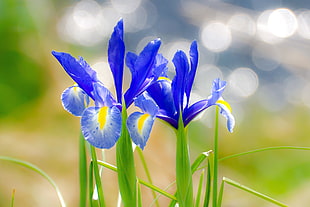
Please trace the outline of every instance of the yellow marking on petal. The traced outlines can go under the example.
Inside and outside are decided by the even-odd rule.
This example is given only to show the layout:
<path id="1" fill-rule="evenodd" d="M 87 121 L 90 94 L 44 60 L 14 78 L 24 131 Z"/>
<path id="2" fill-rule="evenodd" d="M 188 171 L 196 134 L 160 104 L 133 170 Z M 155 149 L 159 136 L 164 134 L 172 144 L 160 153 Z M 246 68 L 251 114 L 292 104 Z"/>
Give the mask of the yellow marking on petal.
<path id="1" fill-rule="evenodd" d="M 220 101 L 219 99 L 216 103 L 225 105 L 228 109 L 231 113 L 232 112 L 232 108 L 231 108 L 230 104 L 222 99 Z"/>
<path id="2" fill-rule="evenodd" d="M 171 80 L 169 78 L 165 77 L 159 77 L 158 80 L 166 80 L 171 82 Z"/>
<path id="3" fill-rule="evenodd" d="M 103 129 L 106 123 L 108 113 L 109 107 L 103 106 L 105 107 L 101 107 L 99 110 L 98 117 L 99 126 L 101 130 Z"/>
<path id="4" fill-rule="evenodd" d="M 151 115 L 147 114 L 143 114 L 138 120 L 138 121 L 137 125 L 139 134 L 142 134 L 142 131 L 145 120 Z"/>

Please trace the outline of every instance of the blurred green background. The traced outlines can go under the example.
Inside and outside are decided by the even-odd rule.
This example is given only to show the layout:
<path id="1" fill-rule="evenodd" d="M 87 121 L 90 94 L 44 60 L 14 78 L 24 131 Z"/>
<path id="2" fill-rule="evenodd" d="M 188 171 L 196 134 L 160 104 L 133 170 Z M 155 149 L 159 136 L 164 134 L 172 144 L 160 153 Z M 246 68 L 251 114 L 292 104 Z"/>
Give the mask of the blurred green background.
<path id="1" fill-rule="evenodd" d="M 145 0 L 112 1 L 96 0 L 67 1 L 55 0 L 1 0 L 0 7 L 0 155 L 18 158 L 37 165 L 51 176 L 59 186 L 69 207 L 78 205 L 78 150 L 79 120 L 63 110 L 60 100 L 60 93 L 73 83 L 50 53 L 52 50 L 68 52 L 76 57 L 82 56 L 96 69 L 107 86 L 112 88 L 109 70 L 106 61 L 107 41 L 115 23 L 122 17 L 125 24 L 125 39 L 127 51 L 139 52 L 148 41 L 160 36 L 163 43 L 160 51 L 170 60 L 177 49 L 188 50 L 191 41 L 195 39 L 199 42 L 200 61 L 194 88 L 193 101 L 209 96 L 212 80 L 217 77 L 227 80 L 228 86 L 223 97 L 231 103 L 237 123 L 234 134 L 229 134 L 225 128 L 225 121 L 221 118 L 220 157 L 259 148 L 277 146 L 309 146 L 310 122 L 310 59 L 308 55 L 310 51 L 310 6 L 306 0 L 293 1 L 279 0 L 217 0 L 174 0 L 170 1 L 158 0 L 149 1 Z M 306 206 L 310 201 L 310 170 L 309 151 L 280 150 L 263 152 L 220 162 L 220 174 L 286 203 L 290 206 Z M 38 175 L 22 167 L 0 160 L 0 206 L 9 206 L 12 192 L 15 188 L 15 206 L 59 206 L 56 194 L 48 182 Z M 175 138 L 172 130 L 158 121 L 144 152 L 151 169 L 155 184 L 163 188 L 170 184 L 174 179 L 174 148 Z M 192 159 L 201 152 L 212 149 L 213 124 L 214 110 L 212 108 L 199 117 L 189 126 L 192 154 Z M 225 189 L 223 206 L 231 207 L 252 206 L 273 206 L 267 202 L 227 185 Z M 117 181 L 114 173 L 105 172 L 103 182 L 109 206 L 115 206 L 117 195 Z M 115 163 L 114 148 L 107 151 L 107 158 L 111 163 Z M 150 203 L 150 193 L 144 188 L 146 192 L 144 202 L 147 207 Z M 174 68 L 170 63 L 169 73 L 173 78 Z M 163 197 L 160 201 L 165 205 L 167 201 Z M 140 164 L 137 158 L 138 169 Z"/>

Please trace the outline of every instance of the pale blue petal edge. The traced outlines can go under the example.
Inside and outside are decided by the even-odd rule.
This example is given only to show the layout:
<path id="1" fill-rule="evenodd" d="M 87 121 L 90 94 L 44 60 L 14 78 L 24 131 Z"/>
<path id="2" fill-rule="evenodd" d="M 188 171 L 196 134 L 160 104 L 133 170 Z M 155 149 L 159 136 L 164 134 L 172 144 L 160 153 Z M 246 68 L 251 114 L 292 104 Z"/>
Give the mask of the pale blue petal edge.
<path id="1" fill-rule="evenodd" d="M 76 86 L 71 86 L 64 90 L 64 91 L 61 96 L 61 98 L 62 104 L 65 110 L 72 114 L 76 116 L 81 116 L 86 107 L 88 106 L 89 102 L 89 97 L 80 87 Z"/>
<path id="2" fill-rule="evenodd" d="M 138 127 L 138 122 L 139 120 L 144 114 L 140 112 L 134 112 L 128 117 L 127 122 L 127 128 L 131 137 L 132 141 L 143 150 L 149 138 L 151 131 L 155 119 L 156 118 L 149 115 L 145 120 L 144 120 L 142 129 L 140 133 Z"/>
<path id="3" fill-rule="evenodd" d="M 98 107 L 90 107 L 85 110 L 82 116 L 81 120 L 81 124 L 82 132 L 86 140 L 92 145 L 98 148 L 104 149 L 108 149 L 114 146 L 121 134 L 121 129 L 122 125 L 121 120 L 121 113 L 119 109 L 115 106 L 111 107 L 113 108 L 109 108 L 106 118 L 106 123 L 102 129 L 100 129 L 100 124 L 98 121 L 98 115 L 100 108 Z"/>

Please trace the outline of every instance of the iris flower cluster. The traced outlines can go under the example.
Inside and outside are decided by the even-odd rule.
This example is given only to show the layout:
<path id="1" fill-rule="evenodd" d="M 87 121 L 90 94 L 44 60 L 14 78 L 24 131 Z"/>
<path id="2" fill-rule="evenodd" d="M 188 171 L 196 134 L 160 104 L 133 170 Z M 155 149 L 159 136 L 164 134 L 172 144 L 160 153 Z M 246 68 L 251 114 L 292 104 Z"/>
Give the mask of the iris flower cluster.
<path id="1" fill-rule="evenodd" d="M 198 55 L 197 42 L 195 41 L 191 44 L 188 61 L 187 55 L 182 51 L 177 51 L 172 61 L 174 63 L 176 74 L 172 81 L 167 77 L 167 66 L 168 60 L 158 53 L 161 43 L 160 39 L 156 39 L 148 43 L 141 52 L 140 54 L 129 52 L 125 53 L 123 21 L 121 19 L 115 27 L 108 44 L 108 61 L 114 80 L 116 98 L 105 86 L 98 78 L 96 73 L 85 60 L 81 57 L 77 59 L 67 53 L 53 51 L 52 53 L 76 84 L 67 88 L 62 94 L 61 98 L 64 109 L 74 115 L 81 117 L 81 126 L 82 132 L 86 140 L 92 145 L 98 148 L 111 148 L 117 141 L 121 135 L 122 121 L 122 110 L 126 110 L 133 103 L 140 108 L 142 112 L 135 112 L 129 115 L 127 119 L 127 128 L 133 142 L 141 148 L 144 148 L 149 137 L 154 121 L 156 117 L 165 121 L 175 128 L 178 129 L 178 121 L 181 115 L 185 126 L 187 126 L 200 112 L 213 105 L 218 105 L 221 109 L 221 114 L 227 118 L 227 126 L 229 131 L 233 131 L 234 121 L 229 104 L 221 97 L 227 82 L 218 79 L 214 80 L 212 88 L 211 94 L 207 99 L 199 101 L 191 105 L 189 103 L 191 90 L 193 85 L 198 63 Z M 123 85 L 123 73 L 125 63 L 131 73 L 131 82 L 129 88 L 124 92 L 122 91 Z M 90 105 L 92 99 L 95 105 Z"/>

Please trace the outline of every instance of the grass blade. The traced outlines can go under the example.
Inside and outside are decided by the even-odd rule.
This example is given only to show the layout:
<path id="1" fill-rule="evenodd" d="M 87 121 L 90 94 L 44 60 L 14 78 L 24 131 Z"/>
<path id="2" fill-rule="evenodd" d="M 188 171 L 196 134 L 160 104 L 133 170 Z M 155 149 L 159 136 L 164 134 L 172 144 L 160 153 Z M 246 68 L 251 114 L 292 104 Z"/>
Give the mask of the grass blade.
<path id="1" fill-rule="evenodd" d="M 24 161 L 9 157 L 4 156 L 0 156 L 0 160 L 8 161 L 25 167 L 39 174 L 45 178 L 54 188 L 56 192 L 58 197 L 61 204 L 61 207 L 65 207 L 66 205 L 64 201 L 63 197 L 57 185 L 56 184 L 46 173 L 36 166 L 28 162 Z"/>
<path id="2" fill-rule="evenodd" d="M 147 177 L 147 181 L 151 184 L 153 184 L 153 182 L 146 162 L 142 151 L 141 148 L 137 147 L 136 146 L 136 151 L 137 151 L 143 166 L 143 168 L 145 172 Z M 155 192 L 156 191 L 152 190 L 152 194 L 154 198 L 156 206 L 159 207 L 159 203 L 157 199 L 155 198 L 157 197 Z"/>
<path id="3" fill-rule="evenodd" d="M 257 149 L 245 152 L 240 153 L 227 156 L 220 159 L 219 160 L 219 161 L 223 161 L 229 159 L 239 157 L 245 155 L 261 152 L 265 151 L 276 150 L 310 150 L 310 147 L 303 147 L 287 146 L 279 146 L 275 147 L 270 147 Z"/>
<path id="4" fill-rule="evenodd" d="M 200 177 L 198 185 L 197 195 L 196 198 L 196 202 L 195 207 L 199 207 L 200 206 L 200 202 L 202 190 L 203 182 L 204 179 L 203 179 L 205 175 L 205 171 L 202 171 Z"/>
<path id="5" fill-rule="evenodd" d="M 14 207 L 15 193 L 16 192 L 14 188 L 13 190 L 11 200 L 11 202 L 10 207 Z"/>
<path id="6" fill-rule="evenodd" d="M 87 192 L 88 186 L 87 179 L 88 181 L 87 174 L 87 160 L 86 149 L 85 140 L 82 134 L 80 135 L 79 148 L 79 172 L 80 190 L 80 207 L 85 207 L 87 202 Z"/>
<path id="7" fill-rule="evenodd" d="M 252 194 L 263 199 L 272 203 L 279 206 L 284 207 L 288 207 L 287 205 L 280 202 L 268 196 L 258 192 L 237 182 L 225 177 L 223 179 L 224 182 L 233 186 L 247 192 Z"/>
<path id="8" fill-rule="evenodd" d="M 92 157 L 93 167 L 93 171 L 95 179 L 96 186 L 98 195 L 99 203 L 100 203 L 100 207 L 105 207 L 105 203 L 104 198 L 102 186 L 101 179 L 98 166 L 97 159 L 96 151 L 94 147 L 95 146 L 90 145 L 91 157 Z"/>

